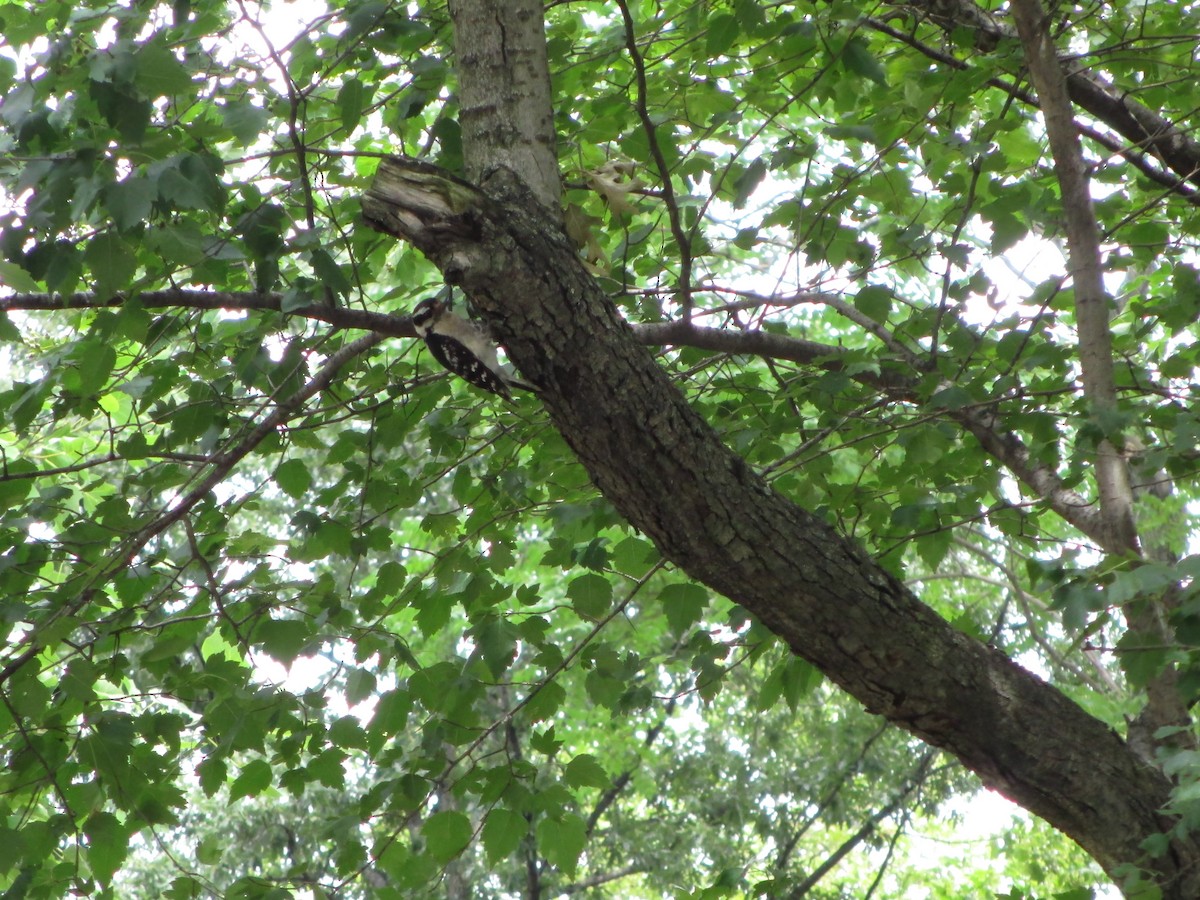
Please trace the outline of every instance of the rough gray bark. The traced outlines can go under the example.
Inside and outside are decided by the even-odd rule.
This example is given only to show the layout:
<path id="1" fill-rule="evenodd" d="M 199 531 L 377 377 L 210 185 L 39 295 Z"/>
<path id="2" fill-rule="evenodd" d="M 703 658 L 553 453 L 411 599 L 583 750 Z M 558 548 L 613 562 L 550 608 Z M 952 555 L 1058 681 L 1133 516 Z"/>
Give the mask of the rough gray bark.
<path id="1" fill-rule="evenodd" d="M 362 205 L 368 224 L 409 241 L 425 253 L 486 317 L 523 375 L 538 386 L 548 414 L 605 496 L 671 560 L 692 577 L 748 608 L 801 655 L 874 712 L 954 755 L 989 785 L 1070 835 L 1110 873 L 1128 862 L 1158 869 L 1164 898 L 1200 897 L 1199 847 L 1177 843 L 1162 860 L 1145 861 L 1139 843 L 1171 826 L 1158 812 L 1171 790 L 1166 777 L 1138 757 L 1112 730 L 999 652 L 955 630 L 849 540 L 769 487 L 699 418 L 633 335 L 562 236 L 510 174 L 498 169 L 485 194 L 421 164 L 392 160 L 384 163 Z"/>
<path id="2" fill-rule="evenodd" d="M 560 210 L 561 183 L 558 168 L 541 0 L 450 0 L 449 9 L 454 25 L 454 44 L 466 173 L 473 180 L 484 179 L 498 156 L 522 175 L 534 194 L 548 210 Z"/>

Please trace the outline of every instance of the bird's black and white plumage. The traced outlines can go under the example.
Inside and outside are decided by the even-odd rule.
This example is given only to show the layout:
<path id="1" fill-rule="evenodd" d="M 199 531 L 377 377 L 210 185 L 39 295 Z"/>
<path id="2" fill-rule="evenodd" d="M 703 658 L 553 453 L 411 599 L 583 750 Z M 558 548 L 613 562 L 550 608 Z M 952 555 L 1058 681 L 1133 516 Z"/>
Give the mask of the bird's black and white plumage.
<path id="1" fill-rule="evenodd" d="M 477 386 L 511 401 L 510 387 L 533 391 L 533 387 L 510 374 L 498 361 L 496 345 L 485 328 L 450 311 L 444 302 L 436 298 L 427 298 L 416 304 L 411 317 L 415 331 L 423 340 L 436 360 L 448 371 Z"/>

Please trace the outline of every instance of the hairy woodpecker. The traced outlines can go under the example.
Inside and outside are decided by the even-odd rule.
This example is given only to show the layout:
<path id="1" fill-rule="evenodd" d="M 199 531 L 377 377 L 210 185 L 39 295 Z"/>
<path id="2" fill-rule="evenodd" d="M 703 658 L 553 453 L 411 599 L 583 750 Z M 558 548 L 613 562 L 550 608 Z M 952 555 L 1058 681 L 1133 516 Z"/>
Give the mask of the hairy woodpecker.
<path id="1" fill-rule="evenodd" d="M 511 401 L 510 387 L 533 391 L 533 387 L 510 374 L 499 364 L 495 342 L 483 327 L 451 312 L 443 301 L 435 298 L 427 298 L 416 304 L 411 317 L 415 331 L 423 340 L 436 360 L 448 371 L 477 386 Z"/>

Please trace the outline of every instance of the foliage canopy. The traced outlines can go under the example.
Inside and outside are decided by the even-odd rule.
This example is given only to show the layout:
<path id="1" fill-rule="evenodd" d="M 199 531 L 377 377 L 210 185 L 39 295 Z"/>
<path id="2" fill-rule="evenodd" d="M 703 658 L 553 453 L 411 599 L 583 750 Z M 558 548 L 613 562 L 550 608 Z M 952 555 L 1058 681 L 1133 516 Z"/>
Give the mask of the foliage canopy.
<path id="1" fill-rule="evenodd" d="M 505 406 L 442 374 L 413 337 L 406 311 L 443 281 L 423 255 L 361 225 L 360 200 L 381 157 L 401 153 L 462 173 L 464 153 L 450 15 L 443 4 L 347 0 L 311 3 L 49 1 L 0 6 L 0 175 L 6 196 L 0 219 L 0 605 L 7 641 L 0 655 L 0 885 L 15 897 L 552 896 L 903 896 L 918 883 L 931 895 L 1085 896 L 1103 878 L 1065 838 L 1022 818 L 995 840 L 1002 863 L 915 870 L 913 831 L 933 831 L 977 783 L 950 759 L 869 715 L 745 611 L 678 571 L 602 497 L 532 395 Z M 596 277 L 704 420 L 775 489 L 850 535 L 958 629 L 1032 668 L 1098 718 L 1136 737 L 1181 785 L 1172 806 L 1189 826 L 1198 810 L 1191 723 L 1176 716 L 1200 695 L 1200 606 L 1190 591 L 1199 418 L 1195 409 L 1199 155 L 1192 133 L 1200 8 L 1190 3 L 1057 6 L 1051 30 L 1069 69 L 1112 301 L 1108 346 L 1085 342 L 1067 261 L 1065 207 L 1015 29 L 998 3 L 552 3 L 545 21 L 567 229 Z M 1137 547 L 1110 543 L 1094 467 L 1115 446 L 1130 477 Z M 1081 389 L 1081 360 L 1095 350 L 1116 362 L 1112 403 Z"/>

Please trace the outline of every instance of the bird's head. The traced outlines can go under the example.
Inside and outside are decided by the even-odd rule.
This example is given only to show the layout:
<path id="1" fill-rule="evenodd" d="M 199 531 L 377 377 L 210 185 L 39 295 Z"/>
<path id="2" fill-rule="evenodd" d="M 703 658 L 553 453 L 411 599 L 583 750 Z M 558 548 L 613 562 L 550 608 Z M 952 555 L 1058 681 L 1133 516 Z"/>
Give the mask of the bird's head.
<path id="1" fill-rule="evenodd" d="M 445 303 L 438 298 L 430 297 L 422 300 L 415 306 L 411 315 L 414 328 L 419 336 L 424 337 L 435 322 L 440 319 L 447 309 Z"/>

